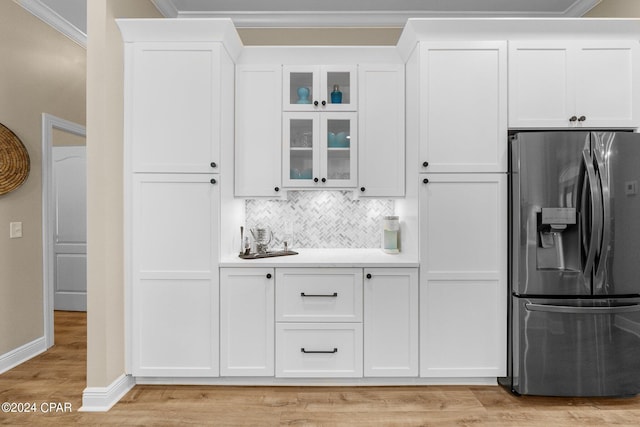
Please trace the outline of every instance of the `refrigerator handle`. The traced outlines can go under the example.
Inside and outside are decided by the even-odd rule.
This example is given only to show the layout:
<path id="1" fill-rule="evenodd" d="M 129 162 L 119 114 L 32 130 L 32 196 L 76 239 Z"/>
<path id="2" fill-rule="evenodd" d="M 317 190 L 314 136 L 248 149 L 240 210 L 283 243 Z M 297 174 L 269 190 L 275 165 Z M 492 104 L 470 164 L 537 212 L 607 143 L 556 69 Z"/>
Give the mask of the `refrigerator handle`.
<path id="1" fill-rule="evenodd" d="M 596 186 L 596 176 L 592 158 L 587 149 L 583 150 L 583 159 L 587 175 L 588 185 L 591 197 L 591 219 L 590 236 L 587 255 L 583 271 L 585 275 L 590 274 L 593 268 L 596 252 L 596 248 L 599 238 L 600 232 L 600 228 L 602 225 L 602 213 L 601 208 L 602 204 L 601 195 Z"/>
<path id="2" fill-rule="evenodd" d="M 527 311 L 557 313 L 576 314 L 618 314 L 636 312 L 640 311 L 640 304 L 627 305 L 607 307 L 578 307 L 574 306 L 552 305 L 528 303 L 525 306 Z"/>
<path id="3" fill-rule="evenodd" d="M 603 275 L 607 259 L 611 237 L 611 217 L 610 194 L 610 187 L 608 183 L 608 178 L 605 174 L 605 164 L 599 149 L 594 150 L 598 169 L 599 187 L 601 192 L 602 210 L 603 217 L 602 228 L 602 240 L 601 240 L 599 260 L 595 270 L 595 274 L 598 278 Z M 596 282 L 600 288 L 604 285 L 602 280 L 597 280 Z"/>

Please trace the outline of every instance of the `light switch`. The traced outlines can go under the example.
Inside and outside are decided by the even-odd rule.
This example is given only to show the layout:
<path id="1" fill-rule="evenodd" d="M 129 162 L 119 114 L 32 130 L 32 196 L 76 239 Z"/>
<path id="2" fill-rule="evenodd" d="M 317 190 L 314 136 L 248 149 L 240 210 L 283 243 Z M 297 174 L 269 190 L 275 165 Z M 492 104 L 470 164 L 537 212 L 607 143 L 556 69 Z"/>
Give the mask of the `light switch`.
<path id="1" fill-rule="evenodd" d="M 10 225 L 10 238 L 22 238 L 22 222 L 11 222 Z"/>

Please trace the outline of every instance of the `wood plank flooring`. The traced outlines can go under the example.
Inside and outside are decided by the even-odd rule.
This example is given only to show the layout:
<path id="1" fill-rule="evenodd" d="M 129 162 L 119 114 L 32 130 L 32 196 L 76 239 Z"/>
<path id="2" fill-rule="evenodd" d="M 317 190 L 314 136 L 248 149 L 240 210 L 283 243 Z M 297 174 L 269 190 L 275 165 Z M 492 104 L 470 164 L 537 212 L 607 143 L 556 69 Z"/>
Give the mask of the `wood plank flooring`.
<path id="1" fill-rule="evenodd" d="M 78 413 L 85 385 L 86 357 L 86 317 L 85 313 L 55 312 L 56 345 L 47 352 L 5 373 L 0 376 L 0 403 L 36 403 L 37 413 L 0 413 L 0 425 L 54 426 L 63 425 L 172 426 L 176 425 L 255 426 L 304 425 L 325 426 L 454 426 L 640 426 L 640 397 L 623 399 L 515 397 L 500 387 L 466 386 L 390 387 L 232 387 L 206 386 L 136 386 L 108 413 Z M 42 412 L 42 403 L 47 410 L 50 403 L 71 404 L 72 412 Z"/>

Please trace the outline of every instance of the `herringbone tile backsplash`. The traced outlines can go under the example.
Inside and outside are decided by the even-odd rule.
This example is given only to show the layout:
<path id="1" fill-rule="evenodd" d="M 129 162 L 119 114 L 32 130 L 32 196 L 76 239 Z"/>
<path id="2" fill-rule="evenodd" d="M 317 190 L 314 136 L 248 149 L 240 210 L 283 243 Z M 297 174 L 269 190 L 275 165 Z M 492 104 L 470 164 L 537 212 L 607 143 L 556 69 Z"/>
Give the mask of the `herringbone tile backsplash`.
<path id="1" fill-rule="evenodd" d="M 394 214 L 394 202 L 390 200 L 364 199 L 353 200 L 351 191 L 290 191 L 287 200 L 247 200 L 245 205 L 246 213 L 246 226 L 250 228 L 267 226 L 271 228 L 274 234 L 274 241 L 269 247 L 273 249 L 282 249 L 282 239 L 293 234 L 292 249 L 301 248 L 380 248 L 381 224 L 383 216 Z"/>

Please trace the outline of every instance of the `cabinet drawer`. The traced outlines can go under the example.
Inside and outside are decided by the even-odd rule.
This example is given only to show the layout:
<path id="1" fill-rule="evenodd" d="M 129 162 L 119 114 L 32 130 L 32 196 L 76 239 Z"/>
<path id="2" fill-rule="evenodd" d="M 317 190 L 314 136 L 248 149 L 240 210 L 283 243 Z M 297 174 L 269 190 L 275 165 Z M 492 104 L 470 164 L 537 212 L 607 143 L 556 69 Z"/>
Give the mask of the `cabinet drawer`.
<path id="1" fill-rule="evenodd" d="M 309 323 L 277 323 L 276 328 L 276 377 L 362 377 L 363 362 L 363 345 L 362 323 L 327 323 L 323 324 Z"/>
<path id="2" fill-rule="evenodd" d="M 360 322 L 362 318 L 362 303 L 363 290 L 362 269 L 341 268 L 331 269 L 308 269 L 286 268 L 276 270 L 276 320 L 294 322 Z"/>

